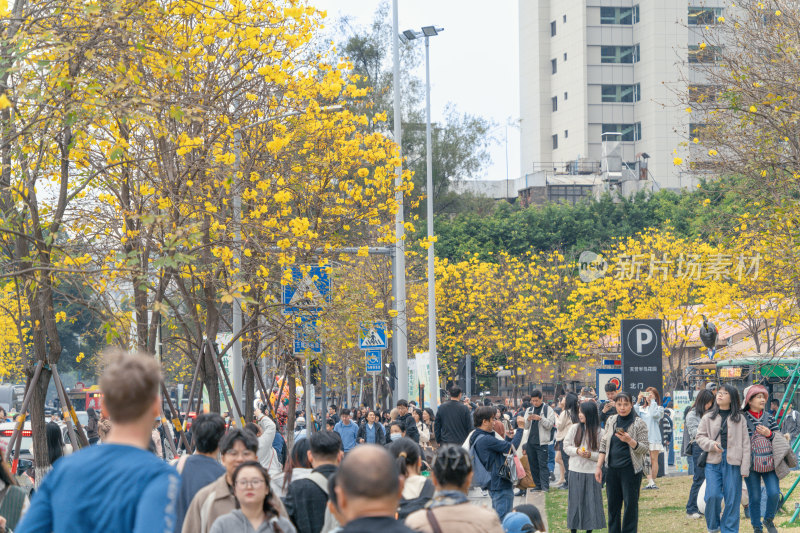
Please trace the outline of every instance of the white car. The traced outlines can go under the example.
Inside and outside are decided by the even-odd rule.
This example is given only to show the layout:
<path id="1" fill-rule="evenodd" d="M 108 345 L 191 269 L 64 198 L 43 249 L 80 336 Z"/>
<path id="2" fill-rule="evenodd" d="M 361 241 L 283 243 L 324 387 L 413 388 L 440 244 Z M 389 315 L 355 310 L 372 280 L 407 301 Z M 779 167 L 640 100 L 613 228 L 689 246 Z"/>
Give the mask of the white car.
<path id="1" fill-rule="evenodd" d="M 26 420 L 23 427 L 22 438 L 20 445 L 20 455 L 32 454 L 32 433 L 30 420 Z M 0 423 L 0 446 L 3 450 L 7 450 L 8 445 L 16 425 L 15 421 Z M 62 432 L 62 439 L 65 444 L 70 444 L 67 425 L 60 421 L 59 426 Z M 84 427 L 88 422 L 88 414 L 84 411 L 76 411 L 79 423 Z"/>

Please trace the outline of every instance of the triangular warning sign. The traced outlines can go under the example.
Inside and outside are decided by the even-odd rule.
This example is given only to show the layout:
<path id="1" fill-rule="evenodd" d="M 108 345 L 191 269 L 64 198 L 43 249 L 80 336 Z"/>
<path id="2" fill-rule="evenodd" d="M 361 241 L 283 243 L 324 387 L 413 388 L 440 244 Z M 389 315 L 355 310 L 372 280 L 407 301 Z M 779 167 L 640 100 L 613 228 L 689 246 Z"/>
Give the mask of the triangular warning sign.
<path id="1" fill-rule="evenodd" d="M 323 298 L 319 290 L 313 280 L 308 275 L 304 275 L 293 295 L 289 303 L 291 305 L 299 305 L 304 303 L 308 303 L 312 304 L 318 301 L 322 301 Z M 306 297 L 307 292 L 312 294 L 310 299 Z"/>
<path id="2" fill-rule="evenodd" d="M 376 328 L 371 328 L 363 338 L 362 345 L 366 347 L 372 346 L 382 346 L 384 343 L 378 334 Z"/>

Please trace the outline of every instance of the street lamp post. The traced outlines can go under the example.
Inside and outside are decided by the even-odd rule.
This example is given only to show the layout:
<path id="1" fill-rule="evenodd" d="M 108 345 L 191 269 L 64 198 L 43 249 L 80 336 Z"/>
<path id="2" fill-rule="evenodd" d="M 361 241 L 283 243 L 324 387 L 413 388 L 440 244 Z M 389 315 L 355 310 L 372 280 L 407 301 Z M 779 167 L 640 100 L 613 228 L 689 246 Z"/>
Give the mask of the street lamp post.
<path id="1" fill-rule="evenodd" d="M 395 198 L 397 205 L 395 251 L 393 265 L 394 269 L 393 279 L 396 316 L 394 318 L 394 328 L 392 340 L 393 346 L 393 354 L 398 376 L 404 376 L 397 380 L 395 401 L 399 399 L 409 399 L 408 395 L 407 336 L 405 257 L 404 236 L 404 209 L 402 184 L 402 167 L 399 163 L 396 168 L 395 187 L 396 187 Z M 393 0 L 393 77 L 394 139 L 397 145 L 399 159 L 402 155 L 401 145 L 402 141 L 402 116 L 401 107 L 400 80 L 398 0 Z"/>
<path id="2" fill-rule="evenodd" d="M 428 318 L 429 340 L 429 387 L 431 398 L 431 407 L 435 412 L 438 408 L 439 400 L 438 365 L 436 332 L 435 285 L 435 278 L 434 231 L 433 198 L 432 140 L 431 127 L 431 112 L 430 95 L 431 91 L 430 78 L 429 39 L 444 30 L 435 26 L 424 26 L 420 32 L 412 30 L 406 30 L 401 35 L 401 39 L 410 41 L 424 36 L 425 46 L 426 86 L 426 167 L 427 177 L 426 181 L 427 195 L 427 234 L 429 247 L 427 251 L 428 267 Z"/>

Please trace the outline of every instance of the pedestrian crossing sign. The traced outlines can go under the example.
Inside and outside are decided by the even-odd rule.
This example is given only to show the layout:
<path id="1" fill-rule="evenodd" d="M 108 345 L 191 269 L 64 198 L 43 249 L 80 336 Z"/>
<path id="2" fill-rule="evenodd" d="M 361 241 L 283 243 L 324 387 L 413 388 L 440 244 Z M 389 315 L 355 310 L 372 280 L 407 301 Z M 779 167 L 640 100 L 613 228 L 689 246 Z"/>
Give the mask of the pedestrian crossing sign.
<path id="1" fill-rule="evenodd" d="M 282 289 L 282 302 L 285 313 L 297 313 L 301 311 L 312 313 L 317 313 L 321 311 L 323 305 L 331 302 L 329 267 L 292 265 L 289 270 L 291 274 L 291 283 L 284 282 Z"/>
<path id="2" fill-rule="evenodd" d="M 386 321 L 374 321 L 372 322 L 362 322 L 359 327 L 359 348 L 363 350 L 382 349 L 387 349 L 386 325 Z"/>

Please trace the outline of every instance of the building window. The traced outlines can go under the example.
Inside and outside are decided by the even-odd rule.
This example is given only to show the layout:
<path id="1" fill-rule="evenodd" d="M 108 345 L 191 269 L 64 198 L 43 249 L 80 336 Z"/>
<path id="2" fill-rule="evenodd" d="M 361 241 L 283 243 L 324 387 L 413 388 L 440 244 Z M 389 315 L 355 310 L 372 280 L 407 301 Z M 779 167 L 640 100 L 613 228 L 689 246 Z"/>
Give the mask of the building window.
<path id="1" fill-rule="evenodd" d="M 558 149 L 558 136 L 559 135 L 556 134 L 552 135 L 552 148 L 555 149 L 553 150 Z"/>
<path id="2" fill-rule="evenodd" d="M 563 23 L 566 23 L 567 21 L 567 16 L 565 13 L 563 16 Z"/>
<path id="3" fill-rule="evenodd" d="M 688 25 L 715 25 L 719 17 L 722 16 L 723 8 L 703 7 L 688 7 Z"/>
<path id="4" fill-rule="evenodd" d="M 563 61 L 565 61 L 566 63 L 567 59 L 567 54 L 566 51 L 563 55 Z"/>
<path id="5" fill-rule="evenodd" d="M 632 85 L 603 85 L 601 89 L 602 93 L 602 102 L 632 103 L 640 101 L 640 84 L 636 84 Z"/>
<path id="6" fill-rule="evenodd" d="M 557 59 L 552 59 L 551 62 L 551 72 L 552 74 L 556 74 L 557 72 Z"/>
<path id="7" fill-rule="evenodd" d="M 601 7 L 601 24 L 632 25 L 639 22 L 639 4 L 631 7 Z"/>
<path id="8" fill-rule="evenodd" d="M 641 141 L 641 123 L 636 123 L 634 124 L 602 124 L 602 140 L 617 140 L 626 142 Z"/>
<path id="9" fill-rule="evenodd" d="M 562 98 L 566 101 L 568 98 L 568 92 L 564 92 L 564 98 Z"/>
<path id="10" fill-rule="evenodd" d="M 556 96 L 555 96 L 551 98 L 552 106 L 552 111 L 555 112 L 558 110 L 558 101 Z"/>
<path id="11" fill-rule="evenodd" d="M 564 137 L 565 139 L 568 138 L 568 130 L 564 130 Z"/>
<path id="12" fill-rule="evenodd" d="M 550 24 L 550 27 L 551 37 L 556 35 L 556 21 L 552 21 Z"/>
<path id="13" fill-rule="evenodd" d="M 689 85 L 688 90 L 689 98 L 692 103 L 701 103 L 709 101 L 715 101 L 718 97 L 720 87 L 715 85 Z"/>
<path id="14" fill-rule="evenodd" d="M 702 50 L 699 45 L 690 45 L 688 48 L 688 57 L 689 63 L 714 63 L 720 61 L 721 57 L 720 48 L 716 46 L 707 46 Z"/>
<path id="15" fill-rule="evenodd" d="M 607 63 L 628 64 L 640 61 L 639 44 L 631 46 L 601 46 L 601 63 Z"/>
<path id="16" fill-rule="evenodd" d="M 689 123 L 689 139 L 691 140 L 695 138 L 702 139 L 704 138 L 704 131 L 707 127 L 707 124 L 703 123 Z"/>
<path id="17" fill-rule="evenodd" d="M 583 199 L 592 196 L 592 185 L 548 185 L 547 187 L 548 201 L 555 203 L 569 203 L 574 205 Z"/>

